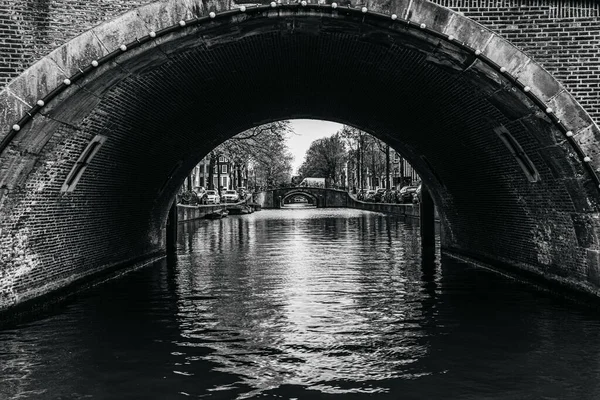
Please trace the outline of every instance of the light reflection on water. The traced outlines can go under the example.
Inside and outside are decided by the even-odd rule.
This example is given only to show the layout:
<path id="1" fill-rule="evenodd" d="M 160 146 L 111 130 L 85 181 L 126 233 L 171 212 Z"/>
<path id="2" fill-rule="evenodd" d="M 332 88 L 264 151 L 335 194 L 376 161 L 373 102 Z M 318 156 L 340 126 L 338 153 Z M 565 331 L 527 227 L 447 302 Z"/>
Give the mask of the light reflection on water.
<path id="1" fill-rule="evenodd" d="M 190 272 L 196 282 L 202 281 L 201 287 L 182 300 L 183 308 L 189 310 L 197 293 L 226 292 L 227 296 L 217 296 L 207 301 L 203 312 L 213 316 L 210 320 L 194 321 L 181 328 L 186 339 L 205 342 L 213 349 L 210 360 L 219 364 L 218 371 L 241 375 L 245 384 L 256 389 L 249 394 L 279 387 L 283 384 L 305 385 L 325 393 L 369 393 L 387 391 L 372 382 L 402 375 L 419 375 L 427 372 L 410 369 L 410 364 L 427 353 L 427 344 L 418 342 L 423 336 L 416 321 L 424 319 L 422 311 L 411 304 L 421 295 L 413 280 L 421 277 L 406 274 L 406 264 L 414 261 L 406 253 L 418 254 L 419 248 L 414 229 L 398 229 L 399 222 L 353 210 L 328 210 L 324 212 L 297 210 L 290 212 L 282 210 L 255 214 L 244 220 L 222 222 L 223 240 L 205 246 L 199 245 L 215 227 L 207 224 L 199 226 L 187 247 L 190 253 L 180 257 L 180 263 L 195 266 Z M 353 382 L 352 387 L 343 389 L 336 384 L 340 381 Z M 378 252 L 373 251 L 373 242 L 378 242 Z"/>
<path id="2" fill-rule="evenodd" d="M 600 399 L 600 320 L 596 314 L 531 291 L 527 287 L 491 273 L 445 259 L 422 259 L 417 227 L 390 216 L 355 210 L 317 209 L 270 210 L 213 221 L 204 220 L 181 225 L 178 259 L 162 262 L 103 285 L 40 320 L 0 330 L 0 399 L 180 399 L 184 397 L 226 399 L 262 398 L 507 399 Z"/>

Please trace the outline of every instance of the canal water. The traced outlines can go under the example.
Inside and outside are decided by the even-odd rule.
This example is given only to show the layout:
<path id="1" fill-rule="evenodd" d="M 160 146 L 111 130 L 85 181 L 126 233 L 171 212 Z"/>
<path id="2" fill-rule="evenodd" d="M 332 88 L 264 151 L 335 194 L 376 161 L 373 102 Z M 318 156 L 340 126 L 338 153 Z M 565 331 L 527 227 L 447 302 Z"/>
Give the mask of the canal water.
<path id="1" fill-rule="evenodd" d="M 269 398 L 285 399 L 600 399 L 600 318 L 597 313 L 551 297 L 489 271 L 470 267 L 446 258 L 422 259 L 417 227 L 392 216 L 358 210 L 314 209 L 269 210 L 215 221 L 203 220 L 181 225 L 177 258 L 160 262 L 97 287 L 38 319 L 0 330 L 0 399 L 175 399 L 198 398 L 223 399 Z"/>

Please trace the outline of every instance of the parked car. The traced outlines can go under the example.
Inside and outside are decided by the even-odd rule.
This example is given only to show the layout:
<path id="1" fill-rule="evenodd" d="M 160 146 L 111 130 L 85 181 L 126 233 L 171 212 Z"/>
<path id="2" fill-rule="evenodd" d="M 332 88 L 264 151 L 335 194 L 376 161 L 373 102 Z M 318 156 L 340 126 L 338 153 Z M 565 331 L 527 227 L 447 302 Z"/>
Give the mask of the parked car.
<path id="1" fill-rule="evenodd" d="M 386 189 L 384 188 L 378 188 L 373 196 L 373 201 L 376 202 L 383 202 L 383 197 L 386 191 Z"/>
<path id="2" fill-rule="evenodd" d="M 370 202 L 374 202 L 374 196 L 376 192 L 375 190 L 367 190 L 364 197 L 364 201 Z"/>
<path id="3" fill-rule="evenodd" d="M 406 186 L 402 188 L 401 188 L 399 193 L 400 197 L 400 201 L 403 203 L 412 203 L 413 201 L 413 193 L 417 190 L 417 186 Z"/>
<path id="4" fill-rule="evenodd" d="M 204 197 L 206 200 L 205 199 L 205 204 L 219 204 L 220 202 L 220 197 L 216 191 L 214 190 L 207 190 Z"/>
<path id="5" fill-rule="evenodd" d="M 383 202 L 388 203 L 398 203 L 399 201 L 398 193 L 396 190 L 392 189 L 386 191 L 383 197 Z"/>
<path id="6" fill-rule="evenodd" d="M 234 190 L 226 190 L 222 196 L 222 201 L 225 203 L 234 203 L 239 201 L 239 197 L 238 193 Z"/>

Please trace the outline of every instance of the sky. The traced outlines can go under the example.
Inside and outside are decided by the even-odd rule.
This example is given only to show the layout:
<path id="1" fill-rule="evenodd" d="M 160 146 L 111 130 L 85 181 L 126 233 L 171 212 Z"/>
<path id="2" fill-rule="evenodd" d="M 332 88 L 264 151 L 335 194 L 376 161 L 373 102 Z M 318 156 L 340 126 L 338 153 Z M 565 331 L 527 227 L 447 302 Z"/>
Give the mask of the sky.
<path id="1" fill-rule="evenodd" d="M 296 134 L 290 136 L 287 141 L 287 144 L 294 158 L 293 167 L 293 173 L 296 174 L 298 169 L 302 163 L 306 152 L 314 140 L 331 136 L 341 129 L 342 129 L 343 125 L 332 122 L 317 120 L 298 119 L 296 120 L 291 120 L 291 126 Z"/>

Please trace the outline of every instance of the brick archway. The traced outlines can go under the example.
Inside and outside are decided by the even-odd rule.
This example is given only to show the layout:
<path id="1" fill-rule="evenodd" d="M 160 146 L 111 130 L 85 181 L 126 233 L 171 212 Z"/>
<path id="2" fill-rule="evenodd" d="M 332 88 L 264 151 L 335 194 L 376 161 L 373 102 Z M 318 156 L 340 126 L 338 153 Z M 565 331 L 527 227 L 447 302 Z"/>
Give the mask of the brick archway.
<path id="1" fill-rule="evenodd" d="M 277 5 L 227 11 L 223 2 L 180 1 L 152 3 L 85 33 L 36 63 L 2 92 L 0 161 L 2 268 L 0 278 L 0 308 L 6 308 L 108 268 L 163 255 L 165 217 L 176 190 L 194 164 L 223 140 L 260 123 L 285 118 L 308 117 L 344 122 L 370 132 L 404 154 L 419 171 L 433 193 L 443 223 L 443 251 L 471 259 L 501 263 L 595 294 L 599 294 L 598 211 L 598 129 L 586 112 L 551 75 L 506 40 L 455 12 L 422 0 L 395 0 L 389 6 L 375 2 L 363 9 L 310 5 Z"/>
<path id="2" fill-rule="evenodd" d="M 313 205 L 318 206 L 318 199 L 315 194 L 310 193 L 306 191 L 300 190 L 292 190 L 284 195 L 282 198 L 282 202 L 285 204 L 286 200 L 292 197 L 299 196 L 301 196 L 311 201 Z"/>

